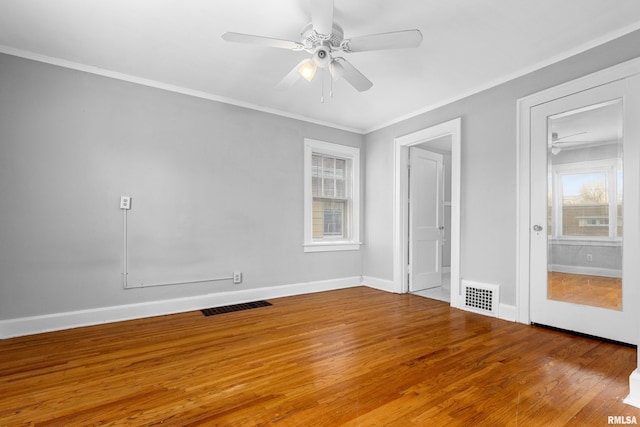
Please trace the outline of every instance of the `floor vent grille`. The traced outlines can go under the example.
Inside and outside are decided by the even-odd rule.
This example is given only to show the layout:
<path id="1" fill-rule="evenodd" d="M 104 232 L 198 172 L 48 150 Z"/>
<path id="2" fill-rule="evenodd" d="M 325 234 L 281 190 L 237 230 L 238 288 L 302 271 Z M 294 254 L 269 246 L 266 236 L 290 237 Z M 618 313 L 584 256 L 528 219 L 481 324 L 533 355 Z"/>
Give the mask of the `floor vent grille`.
<path id="1" fill-rule="evenodd" d="M 487 315 L 498 317 L 499 289 L 498 285 L 487 284 L 467 281 L 463 281 L 464 293 L 464 308 L 468 310 Z"/>
<path id="2" fill-rule="evenodd" d="M 253 302 L 232 305 L 203 309 L 200 311 L 206 316 L 210 316 L 220 314 L 245 310 L 262 307 L 271 306 L 272 304 L 266 301 L 257 301 Z"/>

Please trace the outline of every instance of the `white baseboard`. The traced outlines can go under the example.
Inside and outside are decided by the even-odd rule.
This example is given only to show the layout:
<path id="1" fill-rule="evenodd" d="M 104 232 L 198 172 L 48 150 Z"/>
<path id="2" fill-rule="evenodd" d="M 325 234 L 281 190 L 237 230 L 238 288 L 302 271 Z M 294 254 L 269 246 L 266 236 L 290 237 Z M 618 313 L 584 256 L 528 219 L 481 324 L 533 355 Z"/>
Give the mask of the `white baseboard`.
<path id="1" fill-rule="evenodd" d="M 515 322 L 517 318 L 517 307 L 515 306 L 500 303 L 498 306 L 498 311 L 495 316 L 490 312 L 484 312 L 480 310 L 475 310 L 466 306 L 462 305 L 459 307 L 454 307 L 452 304 L 452 307 L 457 308 L 461 310 L 468 311 L 473 313 L 501 319 L 507 321 Z"/>
<path id="2" fill-rule="evenodd" d="M 392 293 L 396 293 L 393 281 L 365 276 L 362 279 L 362 285 L 364 285 L 376 289 Z M 499 303 L 498 308 L 498 315 L 495 317 L 505 320 L 515 322 L 517 318 L 517 306 Z M 451 307 L 465 310 L 465 307 L 457 307 L 451 303 Z M 484 313 L 478 313 L 480 314 L 487 315 Z"/>
<path id="3" fill-rule="evenodd" d="M 624 403 L 640 408 L 640 373 L 637 368 L 631 373 L 629 381 L 630 385 L 630 394 L 624 399 Z"/>
<path id="4" fill-rule="evenodd" d="M 360 286 L 360 276 L 345 278 L 242 290 L 194 296 L 189 297 L 84 310 L 4 320 L 0 320 L 0 339 L 34 334 L 120 321 L 164 315 L 248 302 L 259 300 L 305 294 Z"/>
<path id="5" fill-rule="evenodd" d="M 552 264 L 548 266 L 548 271 L 565 273 L 572 274 L 589 275 L 606 277 L 615 278 L 622 278 L 622 271 L 618 270 L 602 268 L 583 266 L 576 266 L 566 265 Z"/>
<path id="6" fill-rule="evenodd" d="M 509 305 L 500 303 L 499 306 L 499 318 L 505 320 L 515 322 L 517 318 L 517 307 L 513 305 Z"/>
<path id="7" fill-rule="evenodd" d="M 362 280 L 362 284 L 369 287 L 380 290 L 392 293 L 396 293 L 396 290 L 393 281 L 389 280 L 381 279 L 372 277 L 364 276 Z"/>

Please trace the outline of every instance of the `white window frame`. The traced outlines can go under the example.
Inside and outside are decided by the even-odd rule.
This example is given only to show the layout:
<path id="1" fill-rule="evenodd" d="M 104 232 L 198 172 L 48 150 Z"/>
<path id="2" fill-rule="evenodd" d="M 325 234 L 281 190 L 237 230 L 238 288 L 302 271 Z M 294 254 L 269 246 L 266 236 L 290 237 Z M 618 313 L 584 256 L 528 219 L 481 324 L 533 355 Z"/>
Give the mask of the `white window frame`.
<path id="1" fill-rule="evenodd" d="M 340 251 L 345 250 L 359 250 L 361 243 L 359 238 L 360 232 L 360 149 L 358 148 L 305 138 L 304 145 L 304 252 Z M 349 227 L 349 238 L 339 238 L 313 239 L 313 225 L 312 221 L 313 211 L 312 180 L 312 158 L 314 154 L 336 157 L 351 160 L 351 178 L 348 183 L 349 188 L 347 192 L 350 197 L 350 207 L 349 212 L 350 218 L 345 218 L 344 224 Z"/>
<path id="2" fill-rule="evenodd" d="M 568 241 L 590 241 L 599 242 L 608 240 L 611 241 L 622 241 L 621 237 L 617 235 L 617 221 L 618 217 L 617 206 L 617 171 L 621 168 L 622 164 L 621 159 L 607 159 L 603 160 L 598 160 L 574 163 L 558 164 L 553 166 L 553 177 L 552 182 L 553 188 L 552 225 L 553 235 L 549 237 L 555 241 L 563 240 Z M 601 173 L 606 175 L 608 183 L 609 215 L 609 229 L 608 236 L 568 236 L 562 234 L 563 217 L 562 204 L 563 191 L 562 176 L 569 175 L 582 174 L 585 173 Z"/>

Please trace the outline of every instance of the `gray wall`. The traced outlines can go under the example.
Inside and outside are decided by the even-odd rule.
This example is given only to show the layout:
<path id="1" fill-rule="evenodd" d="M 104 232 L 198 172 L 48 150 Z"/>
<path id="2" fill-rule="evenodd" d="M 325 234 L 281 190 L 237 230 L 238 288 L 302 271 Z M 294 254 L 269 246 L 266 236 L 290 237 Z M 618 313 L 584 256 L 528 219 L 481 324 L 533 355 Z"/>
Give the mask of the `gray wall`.
<path id="1" fill-rule="evenodd" d="M 365 238 L 368 245 L 365 255 L 365 275 L 386 280 L 393 280 L 392 252 L 393 172 L 393 138 L 462 116 L 461 238 L 461 278 L 501 285 L 501 303 L 515 305 L 516 257 L 516 171 L 517 121 L 516 102 L 520 98 L 633 58 L 640 56 L 640 31 L 628 35 L 524 76 L 458 101 L 366 135 L 367 158 L 365 210 L 367 217 Z"/>
<path id="2" fill-rule="evenodd" d="M 307 137 L 363 148 L 361 155 L 364 175 L 364 136 L 312 124 L 0 54 L 0 290 L 0 320 L 236 290 L 357 276 L 363 274 L 363 252 L 303 253 L 303 139 Z M 122 289 L 123 213 L 119 208 L 120 195 L 133 196 L 132 209 L 128 214 L 130 239 L 130 280 L 133 284 L 225 276 L 236 270 L 244 272 L 244 283 L 238 287 L 229 281 L 127 290 Z"/>
<path id="3" fill-rule="evenodd" d="M 640 31 L 536 72 L 362 137 L 351 133 L 0 54 L 0 320 L 244 289 L 363 275 L 392 280 L 393 138 L 462 116 L 462 223 L 461 266 L 463 278 L 502 285 L 501 302 L 515 305 L 516 187 L 516 99 L 640 55 Z M 364 249 L 355 252 L 303 253 L 302 146 L 305 137 L 362 147 Z M 223 282 L 123 290 L 121 282 L 122 254 L 122 212 L 117 205 L 121 195 L 133 196 L 133 210 L 129 213 L 131 240 L 131 273 L 133 281 L 161 280 L 152 265 L 159 265 L 176 280 L 192 278 L 189 272 L 217 276 L 243 270 L 245 282 L 239 287 Z"/>
<path id="4" fill-rule="evenodd" d="M 604 274 L 612 275 L 615 277 L 622 277 L 622 258 L 623 244 L 602 245 L 592 244 L 572 244 L 569 242 L 561 242 L 549 244 L 549 257 L 550 271 L 561 271 L 579 274 L 589 274 L 586 272 L 591 272 L 595 275 Z M 592 261 L 587 261 L 587 255 L 592 255 Z"/>

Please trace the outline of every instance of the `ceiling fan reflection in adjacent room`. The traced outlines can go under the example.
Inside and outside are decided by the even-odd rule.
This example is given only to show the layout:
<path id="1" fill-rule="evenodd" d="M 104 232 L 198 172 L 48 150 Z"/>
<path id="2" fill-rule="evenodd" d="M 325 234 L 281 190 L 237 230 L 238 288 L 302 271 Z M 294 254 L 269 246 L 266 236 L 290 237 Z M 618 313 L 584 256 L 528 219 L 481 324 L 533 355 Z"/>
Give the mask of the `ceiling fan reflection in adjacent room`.
<path id="1" fill-rule="evenodd" d="M 557 155 L 564 148 L 572 147 L 586 144 L 584 141 L 565 141 L 571 138 L 582 135 L 587 134 L 586 130 L 568 135 L 561 136 L 556 132 L 552 132 L 551 139 L 551 151 L 553 155 Z"/>

